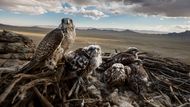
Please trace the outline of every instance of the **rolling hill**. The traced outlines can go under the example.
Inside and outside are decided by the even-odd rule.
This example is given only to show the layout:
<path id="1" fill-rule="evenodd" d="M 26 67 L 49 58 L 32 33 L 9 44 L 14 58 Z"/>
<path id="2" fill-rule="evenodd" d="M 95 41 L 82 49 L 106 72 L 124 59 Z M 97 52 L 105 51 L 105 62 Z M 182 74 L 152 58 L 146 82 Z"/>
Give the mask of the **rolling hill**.
<path id="1" fill-rule="evenodd" d="M 118 31 L 110 29 L 98 29 L 92 28 L 88 29 L 76 29 L 77 37 L 75 44 L 71 48 L 74 49 L 85 46 L 89 44 L 93 44 L 95 43 L 101 45 L 102 48 L 104 52 L 113 52 L 114 49 L 118 49 L 119 51 L 123 51 L 132 46 L 136 47 L 144 51 L 156 53 L 165 57 L 172 57 L 180 59 L 188 63 L 190 63 L 190 56 L 189 58 L 190 52 L 190 31 L 187 31 L 179 33 L 158 34 L 154 34 L 138 33 L 134 31 L 130 30 Z M 6 29 L 7 30 L 15 31 L 17 33 L 23 34 L 33 39 L 36 44 L 38 44 L 46 34 L 52 30 L 54 28 L 45 28 L 34 26 L 33 27 L 15 26 L 10 25 L 0 24 L 0 30 Z"/>

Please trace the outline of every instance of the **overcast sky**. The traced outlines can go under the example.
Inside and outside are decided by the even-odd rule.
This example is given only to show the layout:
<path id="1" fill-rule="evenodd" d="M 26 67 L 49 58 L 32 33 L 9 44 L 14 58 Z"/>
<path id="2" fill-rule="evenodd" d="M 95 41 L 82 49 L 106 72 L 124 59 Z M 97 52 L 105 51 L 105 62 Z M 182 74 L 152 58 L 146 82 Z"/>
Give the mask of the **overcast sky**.
<path id="1" fill-rule="evenodd" d="M 178 32 L 188 30 L 190 30 L 190 0 L 0 0 L 0 23 L 15 25 L 25 26 L 42 25 L 52 25 L 57 26 L 60 22 L 61 18 L 65 17 L 69 17 L 73 19 L 77 27 L 86 27 L 109 28 L 119 28 L 123 29 L 144 30 L 164 31 L 171 32 Z"/>

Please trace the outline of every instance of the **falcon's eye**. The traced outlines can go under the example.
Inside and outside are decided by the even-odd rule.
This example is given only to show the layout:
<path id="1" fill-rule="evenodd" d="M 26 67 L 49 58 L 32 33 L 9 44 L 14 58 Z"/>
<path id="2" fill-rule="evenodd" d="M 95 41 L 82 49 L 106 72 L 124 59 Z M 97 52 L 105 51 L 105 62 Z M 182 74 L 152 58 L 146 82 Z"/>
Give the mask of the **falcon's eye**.
<path id="1" fill-rule="evenodd" d="M 70 18 L 70 23 L 74 23 L 73 22 Z"/>
<path id="2" fill-rule="evenodd" d="M 114 70 L 117 69 L 115 66 L 113 68 Z"/>
<path id="3" fill-rule="evenodd" d="M 97 52 L 98 51 L 101 49 L 97 48 Z"/>
<path id="4" fill-rule="evenodd" d="M 67 20 L 62 21 L 65 23 L 67 23 Z"/>
<path id="5" fill-rule="evenodd" d="M 132 51 L 135 53 L 137 53 L 139 51 L 136 49 Z"/>
<path id="6" fill-rule="evenodd" d="M 94 50 L 94 48 L 92 47 L 90 47 L 89 50 Z"/>

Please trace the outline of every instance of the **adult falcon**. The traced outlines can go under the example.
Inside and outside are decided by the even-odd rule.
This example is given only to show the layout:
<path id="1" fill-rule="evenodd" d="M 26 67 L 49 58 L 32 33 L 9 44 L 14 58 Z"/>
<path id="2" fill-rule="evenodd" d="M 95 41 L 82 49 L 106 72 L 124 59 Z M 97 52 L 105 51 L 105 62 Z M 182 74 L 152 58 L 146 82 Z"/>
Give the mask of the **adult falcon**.
<path id="1" fill-rule="evenodd" d="M 19 72 L 23 72 L 27 73 L 37 69 L 46 67 L 52 70 L 55 68 L 59 60 L 62 59 L 63 56 L 66 51 L 67 49 L 68 51 L 69 46 L 74 42 L 76 35 L 75 31 L 75 27 L 73 23 L 72 19 L 68 18 L 63 18 L 61 23 L 58 28 L 55 29 L 47 34 L 39 44 L 34 55 L 33 56 L 30 62 L 20 69 Z"/>

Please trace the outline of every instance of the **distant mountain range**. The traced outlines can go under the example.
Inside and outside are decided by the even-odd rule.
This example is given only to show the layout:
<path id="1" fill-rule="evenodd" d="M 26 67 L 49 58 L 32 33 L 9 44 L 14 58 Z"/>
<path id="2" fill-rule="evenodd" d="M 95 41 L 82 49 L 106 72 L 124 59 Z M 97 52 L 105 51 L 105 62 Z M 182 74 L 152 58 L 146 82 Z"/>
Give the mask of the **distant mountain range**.
<path id="1" fill-rule="evenodd" d="M 54 28 L 44 28 L 36 26 L 31 27 L 25 26 L 18 26 L 10 25 L 0 24 L 0 29 L 3 29 L 17 31 L 21 31 L 32 32 L 41 33 L 45 33 L 50 31 Z"/>
<path id="2" fill-rule="evenodd" d="M 179 33 L 169 33 L 166 35 L 173 36 L 189 36 L 190 38 L 190 31 L 187 30 L 187 31 Z"/>
<path id="3" fill-rule="evenodd" d="M 110 35 L 124 35 L 122 36 L 129 35 L 135 36 L 152 35 L 156 35 L 154 36 L 158 35 L 178 37 L 186 37 L 190 38 L 190 31 L 187 31 L 179 33 L 170 33 L 162 32 L 162 34 L 158 34 L 160 33 L 156 31 L 147 31 L 139 30 L 135 31 L 131 30 L 112 29 L 105 29 L 89 28 L 77 28 L 76 32 L 80 33 L 78 34 L 88 35 L 92 35 L 90 34 L 97 35 L 105 35 L 103 36 Z M 12 25 L 0 24 L 0 30 L 6 29 L 7 30 L 19 31 L 23 32 L 23 31 L 27 32 L 44 33 L 50 32 L 54 27 L 55 29 L 55 26 L 34 26 L 30 27 L 26 26 L 16 26 Z M 151 32 L 153 33 L 155 34 L 151 34 Z"/>

